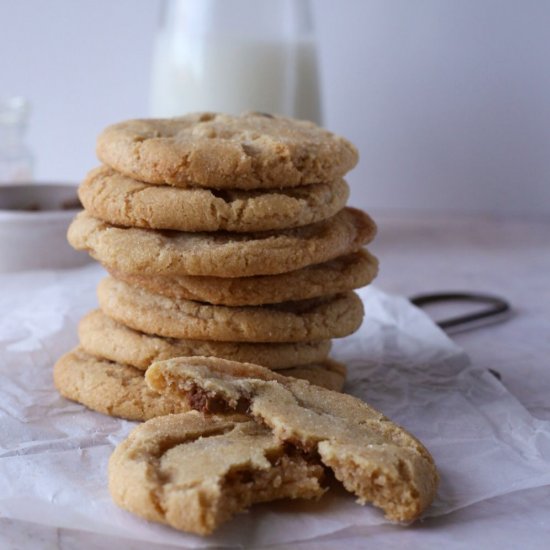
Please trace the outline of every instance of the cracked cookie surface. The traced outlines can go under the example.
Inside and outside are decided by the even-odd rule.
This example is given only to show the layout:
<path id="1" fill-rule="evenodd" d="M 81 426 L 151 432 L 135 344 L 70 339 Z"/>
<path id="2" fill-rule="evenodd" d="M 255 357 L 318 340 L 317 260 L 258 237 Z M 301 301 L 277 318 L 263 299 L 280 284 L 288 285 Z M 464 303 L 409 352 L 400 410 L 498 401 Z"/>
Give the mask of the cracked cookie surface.
<path id="1" fill-rule="evenodd" d="M 163 395 L 149 388 L 145 381 L 145 371 L 133 367 L 94 356 L 78 347 L 59 358 L 54 367 L 54 383 L 60 394 L 66 398 L 79 403 L 91 409 L 104 414 L 136 421 L 142 421 L 159 416 L 188 411 L 190 408 L 187 402 L 179 396 Z M 280 370 L 281 375 L 304 379 L 339 392 L 344 385 L 346 373 L 344 366 L 332 360 L 328 359 L 316 364 Z"/>
<path id="2" fill-rule="evenodd" d="M 97 290 L 100 307 L 105 314 L 119 322 L 136 330 L 165 337 L 215 341 L 281 343 L 314 341 L 342 337 L 352 333 L 359 327 L 363 317 L 363 305 L 361 299 L 353 292 L 310 299 L 298 302 L 288 302 L 263 306 L 226 307 L 185 300 L 175 300 L 154 294 L 110 277 L 99 282 Z"/>
<path id="3" fill-rule="evenodd" d="M 323 468 L 303 455 L 290 449 L 275 438 L 269 430 L 252 421 L 241 418 L 205 417 L 198 412 L 192 412 L 153 419 L 135 428 L 126 439 L 117 446 L 109 461 L 109 489 L 113 499 L 119 506 L 151 521 L 167 524 L 177 529 L 203 535 L 210 534 L 221 524 L 253 504 L 285 498 L 298 499 L 317 499 L 326 491 L 322 486 Z"/>
<path id="4" fill-rule="evenodd" d="M 292 228 L 310 224 L 333 216 L 344 207 L 349 195 L 349 188 L 343 180 L 293 188 L 256 191 L 232 190 L 217 190 L 202 188 L 180 188 L 146 184 L 118 173 L 106 167 L 99 167 L 90 172 L 79 188 L 79 197 L 84 207 L 92 216 L 112 224 L 122 226 L 195 232 L 206 231 L 221 231 L 250 232 Z"/>
<path id="5" fill-rule="evenodd" d="M 221 342 L 167 338 L 157 336 L 134 330 L 110 318 L 98 309 L 89 313 L 80 321 L 79 328 L 80 343 L 84 350 L 92 355 L 145 370 L 155 361 L 181 356 L 214 356 L 241 362 L 251 362 L 276 370 L 322 362 L 327 358 L 331 345 L 329 340 L 295 343 L 266 344 L 235 342 Z"/>
<path id="6" fill-rule="evenodd" d="M 358 159 L 357 150 L 349 141 L 309 122 L 261 113 L 250 112 L 237 116 L 214 113 L 195 113 L 172 119 L 145 119 L 124 121 L 107 127 L 98 137 L 96 151 L 101 161 L 119 172 L 142 181 L 157 184 L 171 184 L 177 186 L 202 186 L 214 188 L 250 189 L 291 187 L 336 179 L 354 167 Z"/>
<path id="7" fill-rule="evenodd" d="M 229 233 L 225 232 L 193 233 L 116 227 L 91 216 L 85 211 L 78 214 L 69 227 L 68 240 L 73 247 L 79 250 L 86 250 L 109 270 L 142 275 L 194 275 L 232 278 L 284 273 L 331 260 L 339 256 L 356 251 L 375 237 L 376 226 L 369 216 L 362 211 L 347 207 L 327 220 L 293 229 L 252 233 Z"/>
<path id="8" fill-rule="evenodd" d="M 438 474 L 431 455 L 418 440 L 358 398 L 324 389 L 299 380 L 285 378 L 263 367 L 209 358 L 171 359 L 153 364 L 147 371 L 146 378 L 149 385 L 157 391 L 186 398 L 191 407 L 203 411 L 221 413 L 244 412 L 252 418 L 269 427 L 280 441 L 291 443 L 304 451 L 317 453 L 321 462 L 331 469 L 347 490 L 355 494 L 359 503 L 371 502 L 382 509 L 390 520 L 410 521 L 419 517 L 435 496 L 438 483 Z"/>
<path id="9" fill-rule="evenodd" d="M 135 368 L 92 356 L 80 348 L 76 348 L 61 357 L 54 366 L 54 384 L 63 397 L 82 404 L 95 411 L 111 416 L 140 421 L 172 413 L 177 413 L 189 410 L 189 406 L 180 398 L 160 394 L 147 386 L 144 379 L 144 371 Z"/>
<path id="10" fill-rule="evenodd" d="M 133 286 L 144 288 L 151 292 L 175 299 L 184 299 L 230 306 L 259 305 L 308 299 L 320 296 L 339 293 L 362 287 L 372 282 L 378 271 L 378 260 L 365 249 L 353 253 L 344 255 L 324 263 L 312 265 L 301 269 L 276 275 L 267 275 L 251 277 L 228 278 L 197 276 L 156 276 L 127 273 L 121 271 L 111 270 L 112 276 Z"/>

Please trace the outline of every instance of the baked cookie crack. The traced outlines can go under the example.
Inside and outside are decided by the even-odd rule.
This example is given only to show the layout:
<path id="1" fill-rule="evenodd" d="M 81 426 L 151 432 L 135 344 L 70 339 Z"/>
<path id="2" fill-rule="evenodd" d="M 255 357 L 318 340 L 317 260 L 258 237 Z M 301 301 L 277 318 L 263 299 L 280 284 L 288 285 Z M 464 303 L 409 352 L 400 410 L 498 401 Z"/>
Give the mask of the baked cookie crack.
<path id="1" fill-rule="evenodd" d="M 198 404 L 204 412 L 212 405 L 220 413 L 235 412 L 239 406 L 246 415 L 268 426 L 278 440 L 319 456 L 320 462 L 330 469 L 347 490 L 353 493 L 361 504 L 369 502 L 381 508 L 389 519 L 397 521 L 410 521 L 418 517 L 434 498 L 438 483 L 438 475 L 431 455 L 417 439 L 357 398 L 317 387 L 304 381 L 283 377 L 263 367 L 216 359 L 195 357 L 175 359 L 153 364 L 146 373 L 146 380 L 150 387 L 165 394 L 185 397 L 191 408 Z M 190 400 L 190 395 L 200 395 L 199 399 Z"/>
<path id="2" fill-rule="evenodd" d="M 327 490 L 323 487 L 324 469 L 318 463 L 277 441 L 268 429 L 243 417 L 229 417 L 209 416 L 194 411 L 187 413 L 156 418 L 137 427 L 114 451 L 109 462 L 109 488 L 114 501 L 122 507 L 147 519 L 171 525 L 175 528 L 200 534 L 209 534 L 223 522 L 254 503 L 286 498 L 318 498 Z"/>

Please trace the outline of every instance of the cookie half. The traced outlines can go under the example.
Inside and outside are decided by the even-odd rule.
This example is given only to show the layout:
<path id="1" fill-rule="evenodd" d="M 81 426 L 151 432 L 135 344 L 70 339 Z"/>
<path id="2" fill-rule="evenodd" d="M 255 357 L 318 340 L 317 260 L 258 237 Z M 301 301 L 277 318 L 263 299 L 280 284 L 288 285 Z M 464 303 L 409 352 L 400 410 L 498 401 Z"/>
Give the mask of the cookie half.
<path id="1" fill-rule="evenodd" d="M 273 436 L 271 431 L 252 421 L 235 418 L 206 417 L 195 411 L 156 418 L 138 426 L 115 449 L 109 461 L 109 490 L 115 503 L 123 508 L 148 520 L 167 524 L 177 529 L 202 535 L 210 534 L 221 524 L 253 504 L 285 498 L 298 499 L 318 499 L 325 491 L 322 485 L 323 468 L 313 460 L 288 448 Z"/>
<path id="2" fill-rule="evenodd" d="M 91 171 L 79 188 L 79 197 L 84 207 L 91 215 L 114 225 L 195 232 L 200 231 L 219 231 L 250 232 L 291 228 L 310 224 L 331 217 L 344 207 L 349 195 L 349 188 L 343 180 L 293 188 L 258 191 L 230 190 L 218 190 L 199 188 L 180 188 L 147 184 L 123 175 L 104 166 Z"/>
<path id="3" fill-rule="evenodd" d="M 82 348 L 90 354 L 116 362 L 126 364 L 145 371 L 152 362 L 182 356 L 214 356 L 241 362 L 251 362 L 273 369 L 282 369 L 322 362 L 327 358 L 331 345 L 329 340 L 296 343 L 266 344 L 206 341 L 165 338 L 136 331 L 110 318 L 99 310 L 95 310 L 86 315 L 79 324 L 79 337 Z"/>
<path id="4" fill-rule="evenodd" d="M 267 275 L 251 277 L 230 278 L 191 276 L 158 276 L 144 275 L 113 270 L 111 274 L 116 278 L 130 284 L 173 299 L 184 299 L 229 306 L 258 305 L 301 300 L 327 295 L 340 293 L 365 286 L 375 278 L 378 272 L 378 260 L 366 250 L 360 250 L 321 264 L 312 265 L 298 270 L 276 275 Z"/>
<path id="5" fill-rule="evenodd" d="M 150 389 L 145 382 L 145 371 L 133 367 L 93 356 L 78 347 L 60 358 L 54 366 L 54 383 L 60 394 L 66 398 L 82 404 L 91 409 L 107 415 L 138 421 L 142 421 L 159 416 L 188 411 L 190 407 L 185 399 L 175 395 L 164 395 Z M 337 391 L 341 390 L 345 381 L 345 367 L 333 360 L 328 359 L 318 364 L 286 369 L 279 371 L 283 377 L 288 376 L 304 379 Z"/>
<path id="6" fill-rule="evenodd" d="M 284 273 L 327 261 L 358 250 L 375 236 L 376 226 L 369 216 L 360 210 L 345 208 L 329 219 L 302 227 L 271 232 L 249 233 L 229 233 L 225 232 L 193 233 L 117 227 L 92 217 L 85 211 L 79 214 L 69 227 L 68 240 L 73 247 L 79 250 L 88 250 L 92 256 L 110 270 L 136 274 L 179 276 L 177 275 L 194 275 L 232 278 Z"/>
<path id="7" fill-rule="evenodd" d="M 210 358 L 171 359 L 154 364 L 147 370 L 146 379 L 151 388 L 162 393 L 186 398 L 191 408 L 218 413 L 239 411 L 270 427 L 277 438 L 306 452 L 317 454 L 321 462 L 331 469 L 347 490 L 355 494 L 361 504 L 371 502 L 384 510 L 387 518 L 398 521 L 410 521 L 419 517 L 435 496 L 438 483 L 438 475 L 431 455 L 417 439 L 359 399 L 315 386 L 303 381 L 283 377 L 263 367 Z"/>
<path id="8" fill-rule="evenodd" d="M 272 343 L 305 342 L 342 337 L 351 334 L 360 326 L 363 316 L 363 306 L 360 298 L 353 292 L 301 301 L 261 306 L 226 307 L 185 300 L 173 300 L 127 284 L 110 277 L 99 282 L 97 290 L 100 307 L 105 314 L 119 322 L 136 330 L 165 337 L 232 342 L 255 342 Z"/>
<path id="9" fill-rule="evenodd" d="M 337 179 L 354 167 L 358 160 L 357 150 L 350 142 L 309 122 L 261 113 L 250 112 L 237 116 L 213 113 L 196 113 L 172 119 L 152 119 L 130 120 L 109 126 L 98 136 L 96 152 L 102 162 L 119 172 L 144 182 L 182 186 L 203 186 L 213 188 L 246 189 L 291 187 Z"/>

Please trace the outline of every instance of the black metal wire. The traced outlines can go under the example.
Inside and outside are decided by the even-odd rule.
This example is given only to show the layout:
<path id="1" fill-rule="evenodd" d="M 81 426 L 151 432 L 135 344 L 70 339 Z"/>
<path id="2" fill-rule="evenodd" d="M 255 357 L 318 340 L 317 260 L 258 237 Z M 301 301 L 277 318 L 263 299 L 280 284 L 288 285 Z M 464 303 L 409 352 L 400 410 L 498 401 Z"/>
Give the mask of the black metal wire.
<path id="1" fill-rule="evenodd" d="M 468 302 L 486 304 L 490 306 L 480 311 L 466 314 L 453 317 L 436 322 L 441 328 L 445 329 L 469 324 L 477 321 L 500 317 L 504 319 L 503 314 L 511 312 L 510 304 L 503 298 L 492 295 L 478 293 L 464 292 L 456 292 L 447 292 L 424 294 L 411 297 L 410 300 L 413 304 L 421 308 L 429 304 L 445 302 Z"/>

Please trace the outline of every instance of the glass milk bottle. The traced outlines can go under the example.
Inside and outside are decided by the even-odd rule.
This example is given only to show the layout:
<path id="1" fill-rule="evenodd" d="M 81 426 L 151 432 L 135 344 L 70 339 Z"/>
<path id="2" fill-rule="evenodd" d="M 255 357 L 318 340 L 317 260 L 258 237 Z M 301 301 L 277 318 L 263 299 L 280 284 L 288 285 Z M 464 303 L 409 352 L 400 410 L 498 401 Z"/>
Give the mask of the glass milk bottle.
<path id="1" fill-rule="evenodd" d="M 321 112 L 316 48 L 309 0 L 169 0 L 164 3 L 161 25 L 157 35 L 154 53 L 151 88 L 151 112 L 154 117 L 172 117 L 195 111 L 217 111 L 235 114 L 250 110 L 286 115 L 321 123 Z"/>
<path id="2" fill-rule="evenodd" d="M 24 140 L 28 117 L 30 109 L 28 101 L 20 97 L 12 97 L 5 99 L 0 99 L 0 183 L 7 183 L 28 182 L 32 180 L 33 170 L 33 157 Z"/>

